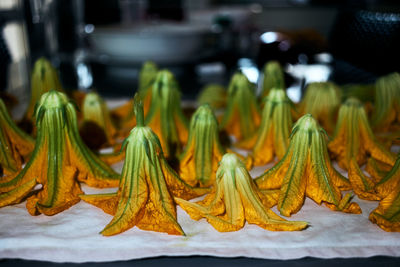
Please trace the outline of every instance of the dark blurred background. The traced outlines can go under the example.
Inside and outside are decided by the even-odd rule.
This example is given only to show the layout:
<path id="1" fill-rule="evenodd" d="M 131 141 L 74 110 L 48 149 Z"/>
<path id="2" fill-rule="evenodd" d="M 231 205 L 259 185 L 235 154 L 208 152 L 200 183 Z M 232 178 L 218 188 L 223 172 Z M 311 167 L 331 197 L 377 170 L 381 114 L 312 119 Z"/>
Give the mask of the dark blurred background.
<path id="1" fill-rule="evenodd" d="M 302 89 L 307 82 L 331 80 L 341 85 L 352 83 L 373 83 L 377 77 L 395 71 L 400 71 L 400 0 L 168 0 L 0 0 L 0 91 L 7 91 L 23 101 L 29 99 L 29 83 L 30 71 L 36 59 L 45 55 L 58 68 L 63 86 L 68 89 L 88 90 L 93 87 L 107 97 L 132 97 L 136 89 L 138 73 L 143 61 L 150 60 L 156 62 L 160 68 L 168 68 L 173 71 L 180 83 L 184 98 L 192 100 L 206 83 L 217 83 L 226 85 L 232 73 L 239 69 L 254 83 L 258 83 L 262 66 L 269 60 L 278 60 L 285 69 L 288 95 L 295 101 L 300 99 Z M 236 263 L 251 266 L 311 266 L 322 266 L 376 266 L 376 262 L 384 266 L 398 266 L 399 259 L 386 257 L 364 259 L 342 260 L 303 259 L 289 262 L 242 259 L 244 261 L 197 257 L 198 266 L 223 261 L 226 266 Z M 157 258 L 120 263 L 119 266 L 135 265 L 138 261 L 153 266 L 178 264 L 182 259 Z M 14 260 L 2 261 L 6 265 L 31 266 L 39 263 Z M 193 257 L 186 260 L 193 264 Z M 106 264 L 94 264 L 101 267 Z"/>
<path id="2" fill-rule="evenodd" d="M 16 92 L 21 95 L 28 95 L 30 69 L 36 59 L 46 55 L 59 70 L 64 88 L 87 90 L 94 87 L 103 94 L 109 96 L 132 96 L 136 88 L 138 72 L 144 60 L 152 60 L 162 68 L 168 68 L 174 72 L 180 82 L 184 98 L 193 98 L 204 85 L 211 82 L 225 84 L 234 70 L 241 69 L 255 84 L 260 76 L 260 69 L 269 60 L 278 60 L 285 68 L 290 96 L 296 100 L 300 94 L 291 91 L 310 81 L 333 80 L 339 84 L 358 83 L 373 83 L 378 76 L 400 70 L 400 1 L 394 0 L 190 0 L 0 0 L 0 56 L 2 72 L 1 89 Z"/>

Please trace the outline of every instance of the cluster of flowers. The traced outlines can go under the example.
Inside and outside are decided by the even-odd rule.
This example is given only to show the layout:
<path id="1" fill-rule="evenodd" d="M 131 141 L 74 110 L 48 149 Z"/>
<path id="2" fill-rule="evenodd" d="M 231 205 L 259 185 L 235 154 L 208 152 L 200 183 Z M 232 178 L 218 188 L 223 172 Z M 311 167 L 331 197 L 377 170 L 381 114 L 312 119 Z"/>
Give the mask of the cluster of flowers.
<path id="1" fill-rule="evenodd" d="M 4 175 L 0 179 L 0 208 L 27 200 L 26 207 L 31 215 L 54 215 L 67 209 L 81 200 L 93 204 L 114 217 L 101 233 L 108 236 L 117 234 L 136 226 L 141 229 L 181 235 L 185 233 L 177 221 L 176 204 L 180 205 L 195 221 L 204 218 L 218 231 L 237 231 L 247 222 L 269 230 L 292 231 L 305 229 L 309 223 L 301 221 L 287 221 L 269 209 L 276 205 L 281 215 L 288 216 L 301 210 L 306 196 L 332 210 L 358 214 L 362 212 L 357 203 L 351 202 L 352 193 L 342 194 L 343 190 L 351 190 L 362 199 L 381 201 L 378 208 L 371 213 L 370 219 L 386 231 L 400 231 L 400 162 L 390 150 L 400 129 L 400 75 L 396 73 L 380 78 L 373 88 L 376 92 L 374 104 L 364 104 L 355 97 L 343 97 L 340 89 L 331 82 L 312 83 L 308 85 L 303 101 L 296 105 L 286 96 L 283 72 L 278 62 L 267 63 L 264 72 L 264 81 L 260 99 L 256 97 L 255 88 L 242 73 L 236 73 L 232 78 L 227 91 L 221 87 L 211 86 L 201 96 L 203 104 L 190 116 L 182 109 L 179 86 L 172 73 L 167 70 L 159 70 L 154 63 L 146 62 L 140 72 L 138 92 L 128 103 L 111 111 L 97 93 L 72 93 L 69 97 L 64 93 L 55 70 L 47 60 L 41 58 L 35 65 L 32 75 L 32 99 L 21 124 L 29 126 L 30 135 L 21 130 L 10 117 L 4 103 L 0 100 L 0 164 Z M 81 189 L 80 182 L 98 188 L 119 187 L 116 193 L 85 195 Z M 275 165 L 253 180 L 248 171 L 254 166 L 260 166 L 276 161 Z M 109 165 L 125 159 L 121 175 L 116 173 Z M 349 179 L 340 174 L 332 165 L 332 160 L 349 173 Z M 232 147 L 250 150 L 246 158 L 228 148 Z M 99 149 L 110 146 L 114 147 L 114 153 L 100 154 Z M 235 143 L 221 142 L 224 134 L 232 137 Z M 214 110 L 223 107 L 222 116 L 214 116 Z M 72 98 L 83 113 L 78 117 Z M 187 201 L 206 194 L 204 199 L 197 202 Z M 359 169 L 364 163 L 371 178 Z"/>

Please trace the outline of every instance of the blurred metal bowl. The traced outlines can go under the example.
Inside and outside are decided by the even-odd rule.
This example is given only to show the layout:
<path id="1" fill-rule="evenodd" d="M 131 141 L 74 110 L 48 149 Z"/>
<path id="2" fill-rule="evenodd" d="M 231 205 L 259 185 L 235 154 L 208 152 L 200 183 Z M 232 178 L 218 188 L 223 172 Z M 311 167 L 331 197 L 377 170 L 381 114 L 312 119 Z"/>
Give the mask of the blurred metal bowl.
<path id="1" fill-rule="evenodd" d="M 128 26 L 119 26 L 96 27 L 94 31 L 88 36 L 91 47 L 91 54 L 97 56 L 108 58 L 111 62 L 130 63 L 140 63 L 146 60 L 152 60 L 160 64 L 181 63 L 192 62 L 210 55 L 215 51 L 217 41 L 216 35 L 211 32 L 210 28 L 196 24 L 176 23 L 161 23 L 159 24 L 144 24 Z"/>

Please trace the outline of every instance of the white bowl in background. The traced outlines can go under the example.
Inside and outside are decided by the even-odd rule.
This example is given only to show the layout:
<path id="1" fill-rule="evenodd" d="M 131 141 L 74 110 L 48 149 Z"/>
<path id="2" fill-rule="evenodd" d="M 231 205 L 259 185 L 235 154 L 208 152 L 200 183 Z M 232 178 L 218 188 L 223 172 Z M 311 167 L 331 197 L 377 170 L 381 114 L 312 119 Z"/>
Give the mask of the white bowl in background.
<path id="1" fill-rule="evenodd" d="M 88 34 L 91 47 L 91 54 L 98 56 L 105 56 L 112 61 L 128 63 L 140 63 L 146 60 L 152 60 L 158 63 L 183 63 L 197 60 L 210 54 L 216 46 L 217 41 L 216 35 L 212 33 L 209 27 L 203 26 L 197 24 L 179 23 L 169 23 L 151 24 L 144 24 L 128 26 L 116 25 L 117 26 L 96 27 L 92 34 Z"/>

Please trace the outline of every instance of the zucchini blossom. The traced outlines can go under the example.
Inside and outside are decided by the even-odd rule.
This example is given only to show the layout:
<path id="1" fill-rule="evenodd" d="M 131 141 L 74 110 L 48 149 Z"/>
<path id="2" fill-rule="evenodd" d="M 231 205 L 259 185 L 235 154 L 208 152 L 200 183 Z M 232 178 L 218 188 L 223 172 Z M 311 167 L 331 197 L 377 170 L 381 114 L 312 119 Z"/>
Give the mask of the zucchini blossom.
<path id="1" fill-rule="evenodd" d="M 304 97 L 299 105 L 299 111 L 301 115 L 308 114 L 308 113 L 312 115 L 328 133 L 332 133 L 334 129 L 335 125 L 335 119 L 336 114 L 341 102 L 341 94 L 339 89 L 334 83 L 330 82 L 316 82 L 308 84 Z"/>
<path id="2" fill-rule="evenodd" d="M 106 236 L 115 235 L 125 231 L 135 226 L 143 230 L 147 230 L 161 232 L 165 232 L 169 234 L 181 235 L 185 234 L 177 221 L 176 208 L 172 195 L 188 199 L 197 197 L 209 191 L 207 188 L 193 188 L 180 179 L 176 173 L 171 169 L 163 155 L 162 149 L 158 138 L 150 128 L 144 125 L 143 112 L 143 108 L 142 104 L 137 102 L 135 107 L 137 115 L 137 125 L 124 142 L 122 149 L 126 149 L 125 153 L 126 157 L 121 176 L 121 180 L 118 191 L 115 193 L 91 195 L 81 195 L 81 199 L 100 208 L 105 212 L 114 216 L 110 223 L 100 233 Z"/>
<path id="3" fill-rule="evenodd" d="M 26 162 L 34 148 L 35 143 L 33 139 L 27 134 L 18 128 L 10 116 L 4 103 L 2 99 L 0 99 L 0 166 L 2 174 L 9 175 L 16 172 L 22 168 L 22 164 Z"/>
<path id="4" fill-rule="evenodd" d="M 145 115 L 149 109 L 150 104 L 151 100 L 151 87 L 156 77 L 158 70 L 158 68 L 156 64 L 150 61 L 143 62 L 143 64 L 141 69 L 139 73 L 138 82 L 138 91 L 141 98 L 144 99 L 144 109 Z M 134 109 L 134 100 L 132 99 L 125 104 L 111 111 L 112 115 L 117 118 L 119 122 L 119 126 L 122 130 L 124 136 L 128 135 L 130 131 L 136 124 Z"/>
<path id="5" fill-rule="evenodd" d="M 81 135 L 86 143 L 93 143 L 92 139 L 103 139 L 99 137 L 106 137 L 101 144 L 98 144 L 98 148 L 115 144 L 115 139 L 117 135 L 117 130 L 114 125 L 111 119 L 109 111 L 107 106 L 103 99 L 95 92 L 91 92 L 86 95 L 83 102 L 83 122 L 80 128 Z"/>
<path id="6" fill-rule="evenodd" d="M 211 108 L 216 109 L 222 108 L 226 106 L 227 97 L 227 93 L 226 89 L 222 86 L 217 84 L 209 84 L 203 88 L 197 98 L 198 103 L 201 105 L 205 104 L 209 104 Z"/>
<path id="7" fill-rule="evenodd" d="M 139 76 L 138 91 L 140 96 L 144 103 L 143 102 L 145 113 L 149 109 L 151 101 L 151 95 L 152 91 L 151 88 L 156 78 L 158 72 L 158 68 L 156 64 L 155 63 L 150 61 L 146 61 L 143 65 L 141 70 L 140 71 Z"/>
<path id="8" fill-rule="evenodd" d="M 218 123 L 211 109 L 207 103 L 198 108 L 191 118 L 189 136 L 188 142 L 184 151 L 180 158 L 180 177 L 193 187 L 198 184 L 201 186 L 211 186 L 215 181 L 215 174 L 218 168 L 218 164 L 225 152 L 225 150 L 220 143 L 218 134 Z"/>
<path id="9" fill-rule="evenodd" d="M 179 198 L 175 198 L 178 204 L 190 215 L 192 219 L 197 220 L 204 218 L 217 230 L 221 232 L 237 231 L 244 227 L 246 221 L 251 224 L 255 224 L 265 229 L 275 231 L 291 231 L 302 230 L 308 226 L 308 222 L 298 221 L 288 221 L 280 217 L 273 212 L 269 208 L 276 204 L 276 197 L 273 192 L 270 194 L 266 193 L 265 195 L 257 188 L 241 160 L 234 154 L 228 153 L 223 156 L 218 168 L 216 182 L 212 193 L 208 194 L 204 200 L 194 203 Z"/>
<path id="10" fill-rule="evenodd" d="M 349 178 L 353 186 L 355 192 L 360 198 L 368 200 L 380 200 L 385 198 L 400 186 L 400 153 L 393 167 L 389 171 L 383 170 L 377 166 L 377 162 L 375 161 L 368 162 L 366 169 L 370 174 L 371 176 L 369 177 L 362 171 L 354 158 L 352 160 L 350 163 L 349 172 Z"/>
<path id="11" fill-rule="evenodd" d="M 18 173 L 4 178 L 0 184 L 0 192 L 5 193 L 0 195 L 0 206 L 3 206 L 20 202 L 25 196 L 29 194 L 36 184 L 41 184 L 42 188 L 31 195 L 27 201 L 27 209 L 31 215 L 37 215 L 41 213 L 48 215 L 53 215 L 69 208 L 80 200 L 78 195 L 82 193 L 79 182 L 84 182 L 90 186 L 101 187 L 111 187 L 118 186 L 119 176 L 86 147 L 79 136 L 77 121 L 74 105 L 69 102 L 65 94 L 52 90 L 42 95 L 35 112 L 37 131 L 37 137 L 34 149 L 30 158 L 25 167 Z"/>
<path id="12" fill-rule="evenodd" d="M 28 121 L 34 122 L 34 111 L 36 104 L 40 99 L 43 94 L 51 90 L 55 90 L 63 92 L 62 86 L 59 80 L 59 77 L 56 69 L 52 65 L 46 58 L 42 57 L 35 62 L 31 76 L 31 96 L 29 104 L 25 114 L 24 119 Z"/>
<path id="13" fill-rule="evenodd" d="M 374 130 L 381 132 L 394 131 L 400 131 L 400 73 L 393 73 L 380 78 L 376 81 L 375 92 L 375 105 L 371 120 L 371 124 Z"/>
<path id="14" fill-rule="evenodd" d="M 255 132 L 260 122 L 260 117 L 259 108 L 258 108 L 253 86 L 243 73 L 238 72 L 233 75 L 228 88 L 228 94 L 227 107 L 220 124 L 220 128 L 225 130 L 229 134 L 235 136 L 237 140 L 248 139 Z"/>
<path id="15" fill-rule="evenodd" d="M 348 170 L 348 176 L 353 188 L 354 193 L 361 199 L 369 200 L 373 201 L 380 200 L 383 198 L 377 192 L 376 185 L 379 181 L 378 177 L 373 175 L 369 177 L 363 173 L 359 166 L 355 157 L 354 157 L 349 161 Z"/>
<path id="16" fill-rule="evenodd" d="M 270 61 L 265 64 L 263 71 L 263 80 L 261 97 L 265 97 L 269 95 L 269 93 L 272 88 L 285 89 L 285 84 L 284 75 L 282 67 L 278 61 Z"/>
<path id="17" fill-rule="evenodd" d="M 283 159 L 276 165 L 261 176 L 255 180 L 260 189 L 280 189 L 278 205 L 278 209 L 282 215 L 289 216 L 299 211 L 303 205 L 305 196 L 311 198 L 318 204 L 325 203 L 330 209 L 335 210 L 353 213 L 361 213 L 360 207 L 355 203 L 350 203 L 351 194 L 347 194 L 342 198 L 341 190 L 350 190 L 351 188 L 349 181 L 333 168 L 328 155 L 326 143 L 326 134 L 316 121 L 310 114 L 306 114 L 297 121 L 294 126 L 291 134 L 289 147 Z"/>
<path id="18" fill-rule="evenodd" d="M 379 195 L 384 198 L 380 202 L 378 207 L 370 214 L 369 219 L 374 223 L 375 223 L 385 231 L 393 231 L 400 232 L 400 153 L 395 164 L 391 171 L 380 181 L 377 184 L 375 188 Z"/>
<path id="19" fill-rule="evenodd" d="M 260 127 L 252 137 L 239 143 L 238 146 L 245 149 L 252 149 L 252 152 L 255 166 L 258 166 L 266 164 L 274 160 L 275 156 L 280 160 L 285 154 L 289 145 L 290 130 L 292 127 L 291 103 L 284 90 L 273 88 L 270 91 L 264 102 L 264 106 L 262 114 Z"/>
<path id="20" fill-rule="evenodd" d="M 148 112 L 145 116 L 145 124 L 149 126 L 159 138 L 164 152 L 167 158 L 173 157 L 179 154 L 183 145 L 186 144 L 188 137 L 188 130 L 189 124 L 181 109 L 181 102 L 180 93 L 177 82 L 172 73 L 166 70 L 163 70 L 158 72 L 156 79 L 153 84 L 151 90 L 151 104 Z"/>
<path id="21" fill-rule="evenodd" d="M 351 158 L 355 157 L 359 166 L 365 163 L 368 155 L 379 161 L 393 166 L 395 162 L 395 156 L 381 144 L 379 143 L 370 127 L 365 110 L 361 102 L 355 98 L 349 98 L 340 108 L 336 128 L 333 136 L 333 140 L 329 142 L 328 147 L 334 158 L 336 158 L 340 167 L 347 170 L 350 162 Z"/>

